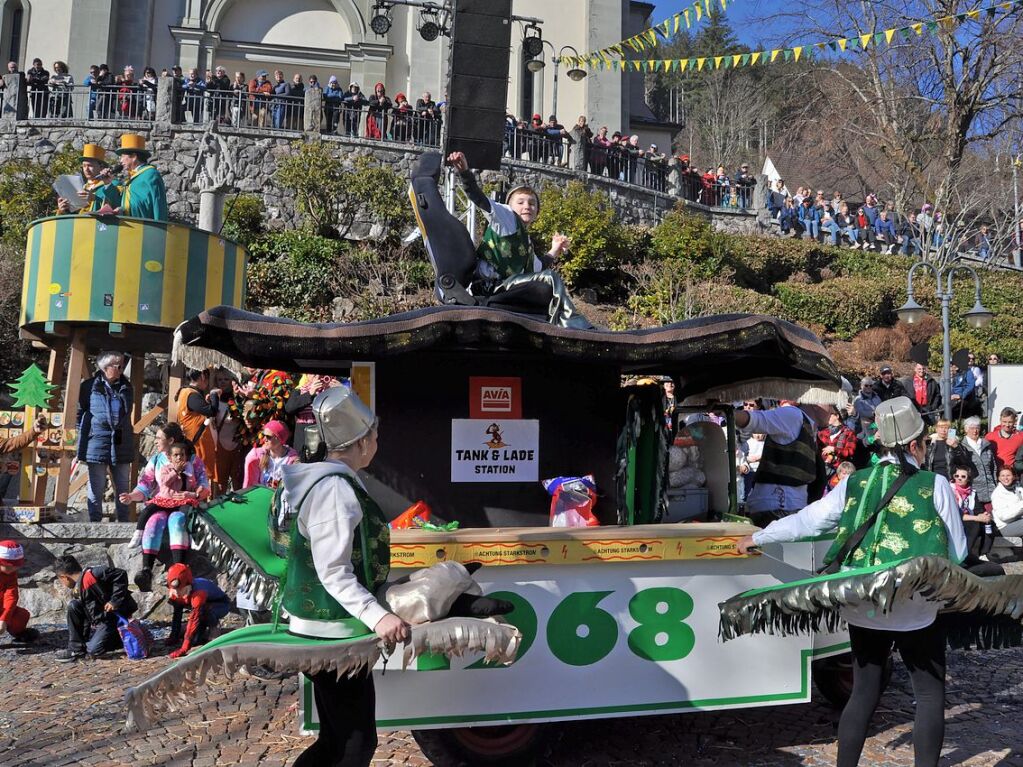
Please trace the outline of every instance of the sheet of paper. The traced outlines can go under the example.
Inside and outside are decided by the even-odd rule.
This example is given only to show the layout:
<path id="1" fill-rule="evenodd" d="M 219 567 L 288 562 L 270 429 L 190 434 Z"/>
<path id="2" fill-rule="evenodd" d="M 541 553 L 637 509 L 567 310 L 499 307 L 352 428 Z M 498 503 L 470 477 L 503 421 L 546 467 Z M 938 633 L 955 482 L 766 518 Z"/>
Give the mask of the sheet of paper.
<path id="1" fill-rule="evenodd" d="M 66 199 L 72 209 L 78 210 L 84 207 L 83 200 L 79 197 L 79 193 L 84 189 L 84 180 L 82 176 L 76 174 L 74 175 L 61 175 L 56 178 L 52 186 L 58 196 Z"/>

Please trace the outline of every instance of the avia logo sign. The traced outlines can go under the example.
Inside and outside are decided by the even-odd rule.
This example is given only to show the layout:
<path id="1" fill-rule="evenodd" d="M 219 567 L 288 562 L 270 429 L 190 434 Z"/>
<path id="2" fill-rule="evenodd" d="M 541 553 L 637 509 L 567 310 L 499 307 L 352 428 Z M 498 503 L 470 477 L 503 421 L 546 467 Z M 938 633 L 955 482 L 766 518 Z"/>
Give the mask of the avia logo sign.
<path id="1" fill-rule="evenodd" d="M 502 386 L 498 387 L 481 387 L 480 409 L 482 413 L 500 413 L 505 414 L 511 412 L 512 402 L 512 390 L 510 386 Z"/>
<path id="2" fill-rule="evenodd" d="M 522 418 L 521 389 L 521 379 L 508 377 L 470 377 L 469 409 L 471 418 L 475 419 L 492 418 L 496 416 L 517 419 Z"/>

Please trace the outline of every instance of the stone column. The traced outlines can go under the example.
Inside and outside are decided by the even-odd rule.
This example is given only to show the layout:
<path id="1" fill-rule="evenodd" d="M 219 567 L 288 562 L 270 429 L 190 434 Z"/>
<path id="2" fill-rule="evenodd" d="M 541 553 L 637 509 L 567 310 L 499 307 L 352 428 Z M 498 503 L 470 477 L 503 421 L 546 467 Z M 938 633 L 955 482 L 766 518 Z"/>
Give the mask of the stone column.
<path id="1" fill-rule="evenodd" d="M 674 197 L 679 197 L 683 196 L 680 168 L 678 159 L 673 156 L 668 161 L 667 179 L 666 192 Z"/>
<path id="2" fill-rule="evenodd" d="M 219 233 L 223 224 L 225 201 L 225 191 L 204 190 L 199 192 L 200 204 L 198 218 L 198 228 L 207 232 Z"/>
<path id="3" fill-rule="evenodd" d="M 160 128 L 168 128 L 173 123 L 175 110 L 174 107 L 174 78 L 171 76 L 162 76 L 158 78 L 157 102 L 156 106 L 155 127 Z"/>
<path id="4" fill-rule="evenodd" d="M 309 134 L 315 135 L 319 136 L 321 129 L 321 122 L 323 114 L 323 104 L 322 91 L 319 89 L 306 89 L 304 93 L 304 131 Z"/>
<path id="5" fill-rule="evenodd" d="M 13 120 L 23 120 L 28 118 L 27 82 L 23 73 L 3 74 L 4 89 L 2 96 L 2 107 L 0 107 L 0 120 L 6 121 Z"/>

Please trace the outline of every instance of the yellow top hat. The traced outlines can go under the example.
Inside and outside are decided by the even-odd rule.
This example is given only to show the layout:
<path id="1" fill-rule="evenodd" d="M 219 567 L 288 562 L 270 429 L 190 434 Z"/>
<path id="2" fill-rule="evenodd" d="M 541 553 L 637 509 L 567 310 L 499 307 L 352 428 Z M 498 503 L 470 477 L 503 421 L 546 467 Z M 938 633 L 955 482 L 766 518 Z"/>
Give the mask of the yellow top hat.
<path id="1" fill-rule="evenodd" d="M 101 146 L 96 144 L 88 143 L 83 147 L 80 161 L 90 161 L 100 163 L 105 165 L 106 161 L 105 156 L 107 151 Z"/>
<path id="2" fill-rule="evenodd" d="M 145 159 L 150 156 L 150 152 L 146 149 L 145 138 L 137 134 L 122 134 L 121 139 L 120 147 L 114 151 L 119 156 L 126 153 L 137 153 Z"/>

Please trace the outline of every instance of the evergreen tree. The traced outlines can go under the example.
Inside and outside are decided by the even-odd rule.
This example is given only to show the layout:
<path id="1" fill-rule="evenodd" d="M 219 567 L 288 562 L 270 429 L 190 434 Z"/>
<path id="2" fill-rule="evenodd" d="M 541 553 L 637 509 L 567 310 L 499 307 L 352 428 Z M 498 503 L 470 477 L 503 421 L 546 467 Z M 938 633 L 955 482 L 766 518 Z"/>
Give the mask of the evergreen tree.
<path id="1" fill-rule="evenodd" d="M 14 407 L 48 408 L 53 391 L 56 387 L 47 380 L 42 370 L 34 364 L 30 364 L 14 383 L 8 385 L 15 399 Z"/>

